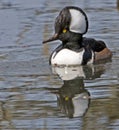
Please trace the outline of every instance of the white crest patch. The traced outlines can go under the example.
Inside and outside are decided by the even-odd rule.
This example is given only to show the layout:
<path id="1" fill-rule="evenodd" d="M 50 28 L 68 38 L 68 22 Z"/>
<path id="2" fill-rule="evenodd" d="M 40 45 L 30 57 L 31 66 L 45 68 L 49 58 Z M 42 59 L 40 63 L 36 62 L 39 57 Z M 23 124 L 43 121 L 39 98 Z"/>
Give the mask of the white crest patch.
<path id="1" fill-rule="evenodd" d="M 85 33 L 86 29 L 86 28 L 87 24 L 86 26 L 87 22 L 86 24 L 86 19 L 84 15 L 83 16 L 83 12 L 82 14 L 79 10 L 73 9 L 68 10 L 70 11 L 71 17 L 70 30 L 71 31 L 73 32 L 82 34 Z"/>

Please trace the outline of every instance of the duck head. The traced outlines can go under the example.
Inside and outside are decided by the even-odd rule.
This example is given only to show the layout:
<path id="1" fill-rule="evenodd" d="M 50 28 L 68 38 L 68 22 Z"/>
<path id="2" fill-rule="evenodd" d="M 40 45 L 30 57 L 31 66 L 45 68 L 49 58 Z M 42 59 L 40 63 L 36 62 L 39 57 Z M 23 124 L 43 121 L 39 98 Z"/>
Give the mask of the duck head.
<path id="1" fill-rule="evenodd" d="M 82 35 L 86 33 L 88 29 L 88 19 L 85 13 L 81 8 L 72 6 L 68 6 L 68 7 L 63 8 L 57 17 L 55 21 L 55 33 L 52 37 L 47 40 L 43 41 L 43 43 L 50 42 L 56 40 L 61 40 L 63 43 L 71 41 L 77 41 L 77 40 L 79 41 L 82 37 Z"/>

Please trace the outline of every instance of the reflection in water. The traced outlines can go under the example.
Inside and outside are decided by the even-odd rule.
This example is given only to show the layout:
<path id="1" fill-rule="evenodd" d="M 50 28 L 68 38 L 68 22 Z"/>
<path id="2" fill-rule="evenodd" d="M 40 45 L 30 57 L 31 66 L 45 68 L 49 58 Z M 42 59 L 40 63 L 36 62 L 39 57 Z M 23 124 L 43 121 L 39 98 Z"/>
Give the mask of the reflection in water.
<path id="1" fill-rule="evenodd" d="M 117 8 L 119 11 L 119 0 L 117 0 Z"/>
<path id="2" fill-rule="evenodd" d="M 90 99 L 90 95 L 89 93 L 84 87 L 83 79 L 79 77 L 76 78 L 71 80 L 65 80 L 63 85 L 59 90 L 57 94 L 58 104 L 62 112 L 66 114 L 66 116 L 68 116 L 70 118 L 79 116 L 83 116 L 86 111 L 88 108 Z"/>
<path id="3" fill-rule="evenodd" d="M 73 79 L 77 77 L 82 77 L 84 79 L 93 79 L 98 78 L 102 75 L 100 74 L 103 74 L 105 70 L 104 65 L 100 65 L 102 64 L 98 65 L 92 65 L 82 66 L 78 66 L 62 67 L 52 67 L 52 71 L 54 74 L 58 74 L 61 79 L 64 80 L 69 80 Z"/>
<path id="4" fill-rule="evenodd" d="M 92 65 L 90 66 L 84 66 L 66 67 L 53 67 L 52 69 L 53 73 L 58 74 L 61 79 L 63 80 L 63 86 L 62 84 L 61 88 L 48 88 L 51 92 L 52 93 L 56 94 L 57 98 L 58 107 L 60 108 L 61 112 L 65 114 L 67 117 L 71 118 L 75 117 L 84 116 L 86 112 L 88 109 L 90 102 L 90 93 L 85 88 L 84 83 L 84 79 L 92 79 L 98 77 L 104 72 L 104 68 L 99 69 L 100 67 L 97 68 Z"/>
<path id="5" fill-rule="evenodd" d="M 88 91 L 84 88 L 83 78 L 77 77 L 76 78 L 68 80 L 64 80 L 63 82 L 64 82 L 61 88 L 55 89 L 50 88 L 51 92 L 55 93 L 57 97 L 57 100 L 58 106 L 61 110 L 62 113 L 66 114 L 67 117 L 71 118 L 75 117 L 82 116 L 84 115 L 89 106 L 90 99 L 90 95 Z"/>

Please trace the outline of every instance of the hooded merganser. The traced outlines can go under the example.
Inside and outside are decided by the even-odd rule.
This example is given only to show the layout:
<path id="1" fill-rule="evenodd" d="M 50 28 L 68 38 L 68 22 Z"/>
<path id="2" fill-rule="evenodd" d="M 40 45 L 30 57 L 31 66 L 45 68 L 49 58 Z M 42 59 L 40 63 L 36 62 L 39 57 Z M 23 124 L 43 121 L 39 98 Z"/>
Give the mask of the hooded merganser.
<path id="1" fill-rule="evenodd" d="M 83 33 L 84 34 L 87 32 L 88 28 L 88 19 L 85 13 L 81 8 L 72 6 L 68 6 L 68 7 L 63 8 L 57 17 L 55 23 L 55 32 L 54 36 L 47 40 L 43 41 L 43 43 L 50 42 L 56 40 L 61 40 L 62 42 L 62 44 L 57 47 L 53 52 L 51 55 L 50 60 L 50 64 L 59 66 L 62 65 L 84 65 L 88 64 L 93 63 L 100 60 L 110 58 L 112 54 L 110 50 L 108 49 L 103 41 L 98 41 L 94 39 L 90 38 L 87 38 L 83 37 Z"/>

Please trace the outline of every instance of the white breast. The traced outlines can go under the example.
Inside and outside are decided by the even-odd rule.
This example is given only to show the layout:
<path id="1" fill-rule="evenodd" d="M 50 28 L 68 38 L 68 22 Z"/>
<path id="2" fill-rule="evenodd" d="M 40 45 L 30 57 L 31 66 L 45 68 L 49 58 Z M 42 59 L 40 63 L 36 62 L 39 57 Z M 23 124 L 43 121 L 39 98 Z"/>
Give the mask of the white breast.
<path id="1" fill-rule="evenodd" d="M 51 58 L 51 64 L 54 65 L 81 65 L 83 59 L 84 49 L 80 49 L 82 50 L 79 52 L 75 52 L 71 50 L 67 49 L 63 49 L 56 54 L 56 52 L 54 52 Z"/>

